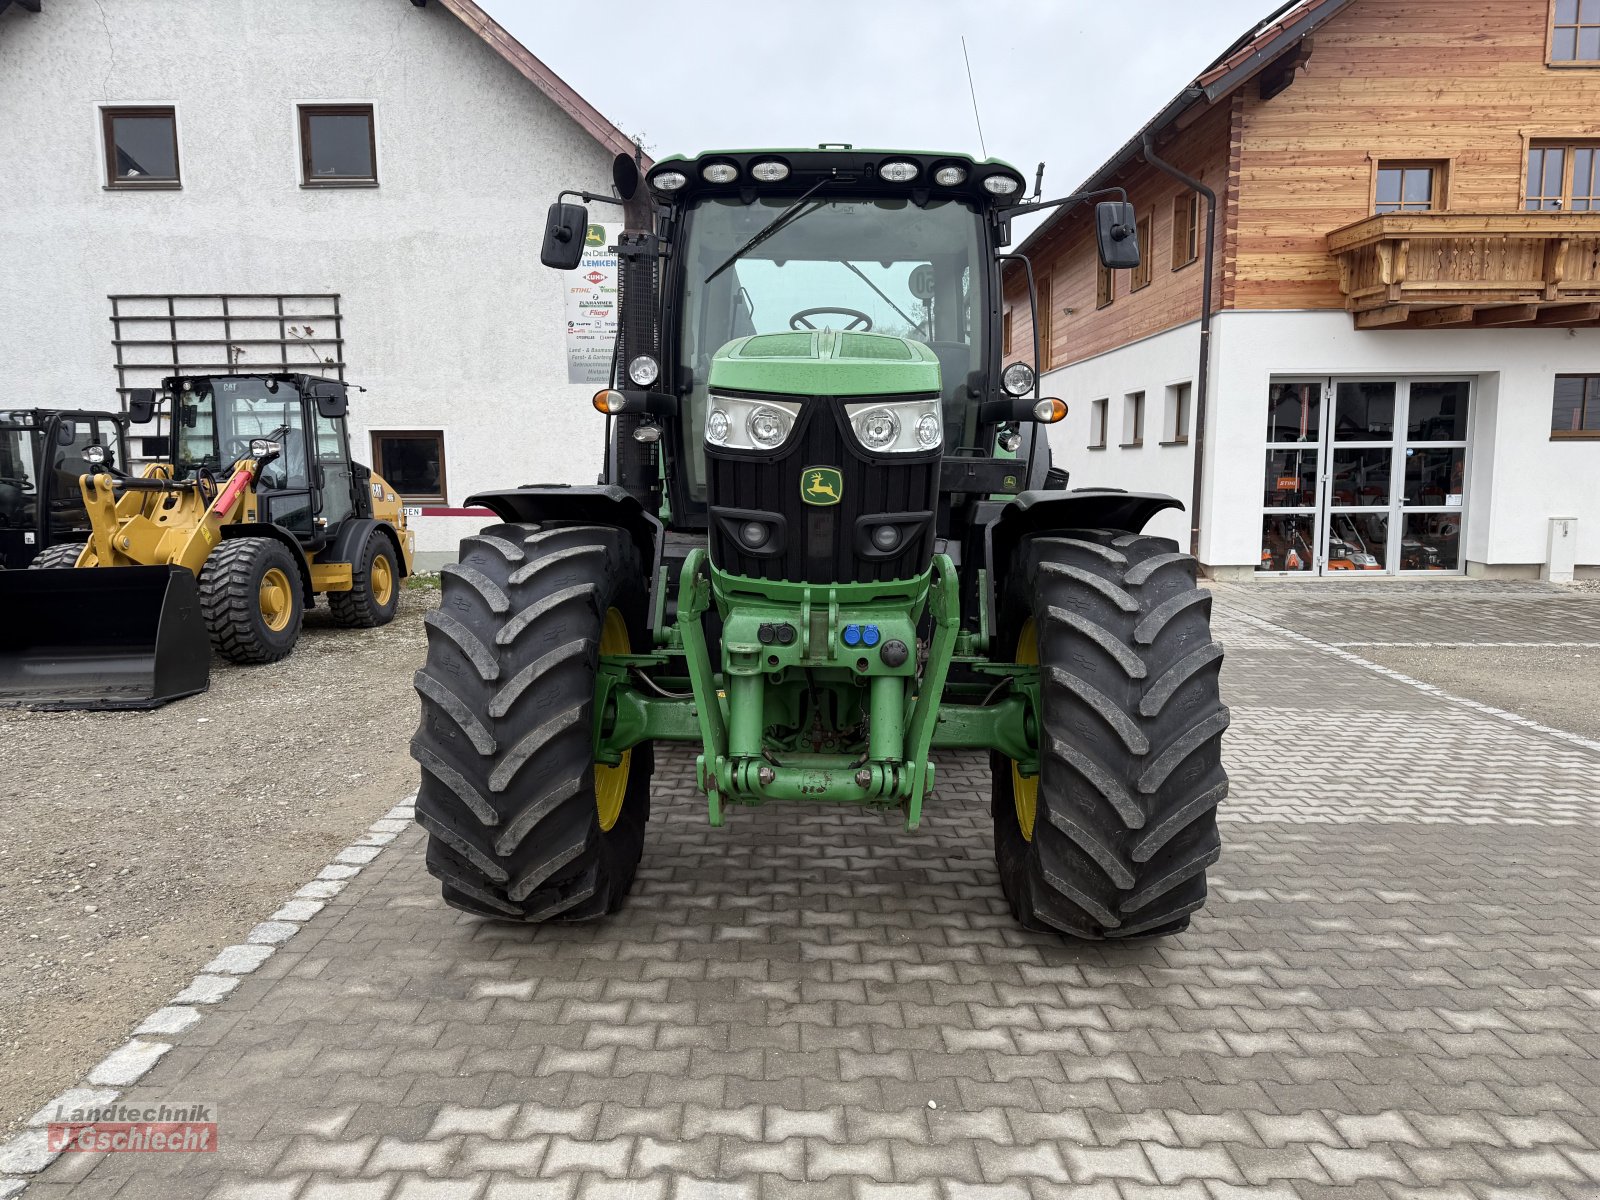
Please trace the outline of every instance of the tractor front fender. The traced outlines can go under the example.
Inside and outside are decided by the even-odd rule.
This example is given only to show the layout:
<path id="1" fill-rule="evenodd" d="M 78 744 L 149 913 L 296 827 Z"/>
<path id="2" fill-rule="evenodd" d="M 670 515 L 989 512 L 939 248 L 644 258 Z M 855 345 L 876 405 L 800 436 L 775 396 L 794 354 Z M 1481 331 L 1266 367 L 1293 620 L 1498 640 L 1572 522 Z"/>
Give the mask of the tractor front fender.
<path id="1" fill-rule="evenodd" d="M 281 527 L 270 523 L 254 523 L 243 522 L 223 525 L 220 530 L 223 541 L 249 537 L 271 538 L 288 548 L 296 564 L 300 577 L 305 604 L 308 608 L 316 604 L 310 568 L 303 549 L 293 535 Z"/>
<path id="2" fill-rule="evenodd" d="M 504 521 L 554 526 L 598 524 L 623 529 L 637 546 L 641 561 L 650 565 L 650 612 L 653 624 L 659 587 L 663 533 L 662 523 L 633 495 L 618 486 L 532 485 L 510 490 L 478 493 L 467 498 L 467 505 L 488 508 Z"/>
<path id="3" fill-rule="evenodd" d="M 1165 510 L 1185 508 L 1180 500 L 1161 494 L 1133 493 L 1112 489 L 1085 488 L 1071 491 L 1031 490 L 1017 494 L 984 530 L 983 539 L 986 582 L 980 602 L 986 606 L 988 629 L 995 630 L 997 613 L 995 583 L 998 570 L 1004 570 L 1020 540 L 1031 534 L 1045 531 L 1077 529 L 1116 529 L 1138 534 L 1155 515 Z"/>

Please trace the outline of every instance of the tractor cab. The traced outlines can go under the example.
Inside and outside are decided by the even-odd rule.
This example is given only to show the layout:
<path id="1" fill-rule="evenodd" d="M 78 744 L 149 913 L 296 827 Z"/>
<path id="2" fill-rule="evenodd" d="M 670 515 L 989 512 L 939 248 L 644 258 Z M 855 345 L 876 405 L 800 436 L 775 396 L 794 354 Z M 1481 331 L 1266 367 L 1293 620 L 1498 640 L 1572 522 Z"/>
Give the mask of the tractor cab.
<path id="1" fill-rule="evenodd" d="M 84 540 L 90 525 L 78 484 L 79 476 L 93 469 L 116 469 L 127 466 L 126 419 L 115 413 L 91 411 L 31 410 L 0 411 L 0 567 L 11 570 L 27 567 L 45 548 Z"/>

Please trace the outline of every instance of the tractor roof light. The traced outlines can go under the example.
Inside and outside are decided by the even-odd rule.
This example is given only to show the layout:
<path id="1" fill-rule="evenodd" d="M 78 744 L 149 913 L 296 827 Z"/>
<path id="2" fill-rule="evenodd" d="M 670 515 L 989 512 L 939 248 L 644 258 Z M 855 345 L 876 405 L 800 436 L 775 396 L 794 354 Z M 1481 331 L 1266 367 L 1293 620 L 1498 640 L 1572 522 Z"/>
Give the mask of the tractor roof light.
<path id="1" fill-rule="evenodd" d="M 757 181 L 763 183 L 774 183 L 781 182 L 789 176 L 791 168 L 785 163 L 778 160 L 764 160 L 753 164 L 750 168 L 750 174 Z"/>
<path id="2" fill-rule="evenodd" d="M 1039 401 L 1034 407 L 1034 415 L 1037 422 L 1045 424 L 1054 424 L 1064 419 L 1068 412 L 1068 406 L 1058 398 L 1046 398 Z"/>
<path id="3" fill-rule="evenodd" d="M 106 448 L 102 445 L 94 444 L 86 447 L 83 452 L 83 457 L 86 462 L 95 465 L 103 464 L 106 460 Z"/>
<path id="4" fill-rule="evenodd" d="M 985 176 L 982 182 L 984 189 L 996 196 L 1009 196 L 1021 191 L 1022 181 L 1014 176 L 1002 173 L 996 173 Z"/>
<path id="5" fill-rule="evenodd" d="M 707 182 L 713 184 L 726 184 L 734 182 L 738 177 L 738 169 L 734 164 L 726 162 L 712 162 L 704 165 L 701 171 L 702 178 Z"/>
<path id="6" fill-rule="evenodd" d="M 661 170 L 650 177 L 650 185 L 658 191 L 671 192 L 682 189 L 688 182 L 688 176 L 679 170 Z"/>
<path id="7" fill-rule="evenodd" d="M 628 367 L 628 374 L 631 381 L 637 386 L 646 388 L 655 383 L 659 377 L 660 371 L 659 365 L 655 358 L 649 355 L 639 355 L 631 360 Z"/>
<path id="8" fill-rule="evenodd" d="M 892 160 L 879 164 L 877 171 L 879 177 L 888 182 L 898 184 L 909 183 L 916 179 L 921 171 L 917 163 L 906 160 Z"/>
<path id="9" fill-rule="evenodd" d="M 280 454 L 282 448 L 280 443 L 263 438 L 258 438 L 250 441 L 249 450 L 252 457 L 258 460 L 276 456 Z"/>
<path id="10" fill-rule="evenodd" d="M 967 180 L 967 169 L 954 164 L 941 167 L 934 172 L 934 180 L 939 186 L 952 187 L 960 186 Z"/>
<path id="11" fill-rule="evenodd" d="M 1036 374 L 1033 368 L 1027 364 L 1019 361 L 1009 365 L 1004 369 L 1001 379 L 1002 388 L 1007 395 L 1017 399 L 1024 396 L 1033 390 L 1036 384 Z"/>

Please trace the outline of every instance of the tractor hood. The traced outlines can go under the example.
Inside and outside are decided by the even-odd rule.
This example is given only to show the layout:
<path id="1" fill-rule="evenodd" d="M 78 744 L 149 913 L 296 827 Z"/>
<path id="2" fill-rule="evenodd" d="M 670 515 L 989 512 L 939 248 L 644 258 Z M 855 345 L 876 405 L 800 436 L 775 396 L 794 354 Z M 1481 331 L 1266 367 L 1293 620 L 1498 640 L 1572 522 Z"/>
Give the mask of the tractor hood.
<path id="1" fill-rule="evenodd" d="M 885 334 L 825 330 L 753 335 L 730 342 L 715 354 L 708 379 L 712 389 L 803 396 L 929 395 L 941 391 L 940 368 L 936 355 L 922 343 Z"/>

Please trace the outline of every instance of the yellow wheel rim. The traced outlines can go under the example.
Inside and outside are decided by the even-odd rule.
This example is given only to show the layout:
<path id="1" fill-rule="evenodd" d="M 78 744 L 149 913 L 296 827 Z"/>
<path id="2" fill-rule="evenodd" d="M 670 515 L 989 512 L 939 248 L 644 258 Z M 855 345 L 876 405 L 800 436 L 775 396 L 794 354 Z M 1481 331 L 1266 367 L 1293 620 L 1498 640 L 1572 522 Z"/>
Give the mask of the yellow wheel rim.
<path id="1" fill-rule="evenodd" d="M 1011 767 L 1014 803 L 1018 822 L 1024 840 L 1031 842 L 1035 823 L 1039 776 L 1023 777 L 1017 764 L 1014 760 Z M 1020 665 L 1037 665 L 1039 661 L 1037 629 L 1034 620 L 1030 618 L 1022 628 L 1015 654 L 1015 662 Z"/>
<path id="2" fill-rule="evenodd" d="M 268 628 L 274 632 L 281 632 L 289 625 L 293 610 L 293 595 L 287 575 L 280 568 L 271 568 L 262 577 L 258 592 L 258 601 L 261 617 Z"/>
<path id="3" fill-rule="evenodd" d="M 380 552 L 374 558 L 371 570 L 371 587 L 375 601 L 381 606 L 388 605 L 394 593 L 394 572 L 387 554 Z"/>
<path id="4" fill-rule="evenodd" d="M 609 832 L 615 825 L 621 813 L 626 794 L 631 764 L 631 750 L 623 752 L 617 766 L 595 763 L 595 788 L 599 824 L 602 831 Z M 631 644 L 625 620 L 615 607 L 607 610 L 602 628 L 599 651 L 602 655 L 631 653 Z"/>

